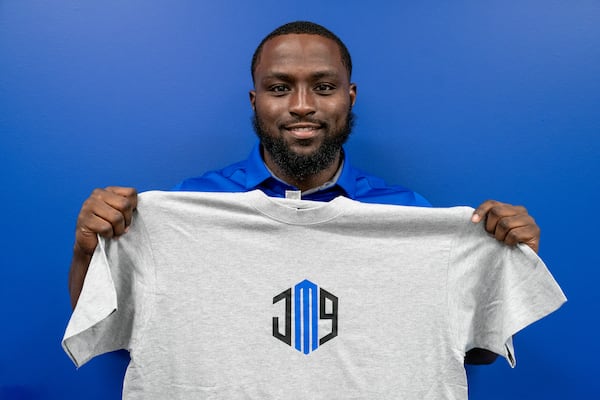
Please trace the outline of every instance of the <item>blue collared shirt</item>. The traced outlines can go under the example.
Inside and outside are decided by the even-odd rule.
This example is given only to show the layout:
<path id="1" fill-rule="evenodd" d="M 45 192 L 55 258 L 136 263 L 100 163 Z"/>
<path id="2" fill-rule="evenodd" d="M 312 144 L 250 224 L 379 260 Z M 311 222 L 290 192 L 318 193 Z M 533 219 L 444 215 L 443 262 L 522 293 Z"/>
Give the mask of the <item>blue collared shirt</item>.
<path id="1" fill-rule="evenodd" d="M 177 185 L 173 190 L 182 191 L 227 192 L 244 192 L 259 189 L 269 196 L 276 197 L 285 197 L 286 191 L 298 191 L 296 187 L 287 184 L 273 177 L 267 168 L 261 156 L 260 147 L 258 143 L 253 149 L 248 158 L 219 170 L 210 171 L 198 177 L 188 178 Z M 310 190 L 308 194 L 302 194 L 302 199 L 317 201 L 329 201 L 339 196 L 344 196 L 360 202 L 429 207 L 429 202 L 417 193 L 398 185 L 391 186 L 386 184 L 382 179 L 368 174 L 355 168 L 350 163 L 346 154 L 344 160 L 341 172 L 335 184 L 314 192 Z"/>

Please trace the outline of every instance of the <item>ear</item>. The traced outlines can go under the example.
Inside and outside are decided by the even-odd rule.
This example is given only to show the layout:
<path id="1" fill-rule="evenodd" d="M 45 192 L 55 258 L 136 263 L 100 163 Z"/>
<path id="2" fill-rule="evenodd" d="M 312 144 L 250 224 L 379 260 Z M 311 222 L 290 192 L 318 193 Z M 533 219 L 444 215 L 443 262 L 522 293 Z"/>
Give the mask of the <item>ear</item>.
<path id="1" fill-rule="evenodd" d="M 255 90 L 250 90 L 249 93 L 249 98 L 251 105 L 252 109 L 255 110 L 256 92 Z"/>
<path id="2" fill-rule="evenodd" d="M 351 102 L 351 106 L 355 106 L 354 105 L 356 101 L 357 91 L 357 85 L 354 83 L 350 83 L 349 90 L 349 94 Z"/>

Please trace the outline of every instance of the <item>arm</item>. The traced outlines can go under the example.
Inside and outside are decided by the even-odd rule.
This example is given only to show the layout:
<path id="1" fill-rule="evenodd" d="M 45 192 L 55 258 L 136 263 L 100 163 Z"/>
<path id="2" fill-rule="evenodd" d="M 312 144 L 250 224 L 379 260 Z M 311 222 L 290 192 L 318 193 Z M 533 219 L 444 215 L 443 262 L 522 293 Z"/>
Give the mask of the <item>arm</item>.
<path id="1" fill-rule="evenodd" d="M 498 240 L 508 245 L 514 246 L 519 243 L 524 243 L 530 247 L 537 253 L 539 249 L 540 229 L 524 207 L 520 206 L 516 206 L 492 200 L 487 200 L 474 211 L 471 222 L 478 223 L 485 220 L 485 228 L 487 232 L 491 234 Z M 490 364 L 495 361 L 498 355 L 488 350 L 476 348 L 468 351 L 465 357 L 465 363 L 475 365 Z"/>
<path id="2" fill-rule="evenodd" d="M 69 289 L 72 307 L 76 306 L 91 259 L 98 242 L 97 235 L 108 238 L 117 237 L 125 233 L 131 222 L 133 212 L 137 205 L 137 193 L 135 189 L 122 187 L 108 187 L 104 189 L 95 189 L 90 196 L 83 204 L 77 219 L 72 261 L 69 273 Z"/>

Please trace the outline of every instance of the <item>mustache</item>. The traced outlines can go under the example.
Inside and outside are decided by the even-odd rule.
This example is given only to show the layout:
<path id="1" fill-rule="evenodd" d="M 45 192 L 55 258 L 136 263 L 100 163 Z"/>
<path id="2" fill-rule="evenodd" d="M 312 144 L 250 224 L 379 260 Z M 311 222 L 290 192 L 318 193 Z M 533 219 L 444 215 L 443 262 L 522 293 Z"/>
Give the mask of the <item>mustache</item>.
<path id="1" fill-rule="evenodd" d="M 291 118 L 282 122 L 278 124 L 279 129 L 283 129 L 287 126 L 294 124 L 298 124 L 305 123 L 318 125 L 322 127 L 323 128 L 328 128 L 329 124 L 325 121 L 310 117 L 300 117 L 296 118 Z"/>

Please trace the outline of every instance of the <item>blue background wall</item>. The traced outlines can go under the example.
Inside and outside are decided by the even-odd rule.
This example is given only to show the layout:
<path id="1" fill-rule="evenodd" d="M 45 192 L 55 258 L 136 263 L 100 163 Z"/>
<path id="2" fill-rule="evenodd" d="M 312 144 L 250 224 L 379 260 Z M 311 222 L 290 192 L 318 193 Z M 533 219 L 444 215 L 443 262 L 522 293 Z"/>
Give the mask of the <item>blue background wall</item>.
<path id="1" fill-rule="evenodd" d="M 244 158 L 254 142 L 247 93 L 251 87 L 249 60 L 260 39 L 277 25 L 296 19 L 310 19 L 328 26 L 347 42 L 355 62 L 354 81 L 358 83 L 357 125 L 348 147 L 357 165 L 421 192 L 435 205 L 477 204 L 489 197 L 527 206 L 542 228 L 541 254 L 570 299 L 562 309 L 516 336 L 518 367 L 512 371 L 502 359 L 491 366 L 470 368 L 471 399 L 583 399 L 600 395 L 598 359 L 599 286 L 598 225 L 600 130 L 600 3 L 596 1 L 424 1 L 420 2 L 274 1 L 52 1 L 0 0 L 0 174 L 1 200 L 0 303 L 2 307 L 0 337 L 0 399 L 118 399 L 126 359 L 122 354 L 102 356 L 77 371 L 59 346 L 70 312 L 66 283 L 75 221 L 80 205 L 95 186 L 128 185 L 142 190 L 167 189 L 183 178 Z"/>

